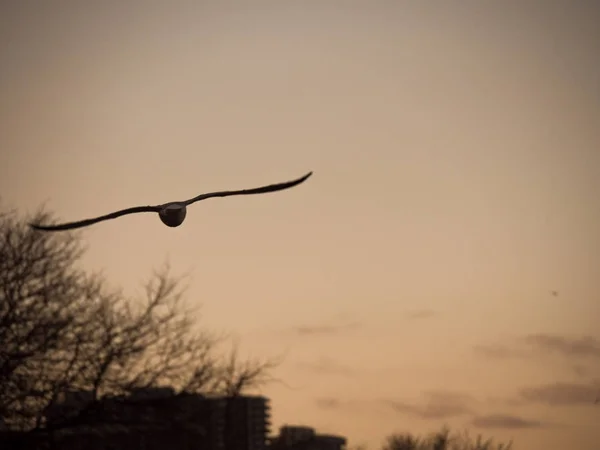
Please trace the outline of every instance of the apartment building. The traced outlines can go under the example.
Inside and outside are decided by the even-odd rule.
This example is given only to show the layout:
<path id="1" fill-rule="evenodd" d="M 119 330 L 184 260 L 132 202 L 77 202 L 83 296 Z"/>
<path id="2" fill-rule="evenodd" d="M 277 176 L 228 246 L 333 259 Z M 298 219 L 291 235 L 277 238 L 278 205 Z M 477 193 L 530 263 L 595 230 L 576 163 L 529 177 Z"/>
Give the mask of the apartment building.
<path id="1" fill-rule="evenodd" d="M 92 393 L 83 391 L 63 393 L 46 413 L 46 419 L 49 425 L 57 424 L 66 419 L 73 419 L 83 410 L 87 416 L 87 422 L 91 421 L 96 429 L 103 428 L 104 440 L 112 441 L 116 439 L 122 444 L 126 438 L 128 448 L 162 449 L 170 434 L 178 434 L 177 439 L 170 442 L 169 448 L 191 450 L 197 449 L 208 450 L 266 450 L 270 424 L 270 400 L 261 396 L 238 396 L 230 398 L 215 396 L 205 396 L 198 394 L 176 394 L 171 388 L 158 388 L 132 391 L 131 395 L 106 398 L 94 405 Z M 70 449 L 79 448 L 76 444 L 79 440 L 71 431 L 69 435 Z M 96 447 L 87 439 L 81 439 L 84 449 Z M 91 427 L 85 426 L 88 435 Z"/>

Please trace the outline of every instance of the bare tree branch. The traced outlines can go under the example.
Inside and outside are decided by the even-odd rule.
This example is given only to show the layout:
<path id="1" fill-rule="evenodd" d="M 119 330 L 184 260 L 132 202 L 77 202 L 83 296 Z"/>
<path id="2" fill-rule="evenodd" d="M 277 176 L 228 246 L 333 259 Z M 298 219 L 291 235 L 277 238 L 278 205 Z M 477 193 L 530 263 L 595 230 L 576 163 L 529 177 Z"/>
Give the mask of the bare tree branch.
<path id="1" fill-rule="evenodd" d="M 467 431 L 451 433 L 449 427 L 445 427 L 441 430 L 433 433 L 426 437 L 417 437 L 410 433 L 396 433 L 387 437 L 382 450 L 510 450 L 512 446 L 512 442 L 504 443 L 496 443 L 492 438 L 484 439 L 480 434 L 474 439 Z"/>
<path id="2" fill-rule="evenodd" d="M 191 307 L 183 301 L 182 279 L 171 276 L 168 265 L 155 272 L 146 285 L 143 299 L 129 299 L 119 290 L 110 288 L 102 276 L 85 272 L 77 267 L 84 250 L 76 235 L 69 233 L 46 234 L 32 230 L 12 212 L 0 214 L 0 416 L 11 429 L 56 429 L 125 420 L 105 411 L 112 409 L 106 405 L 122 402 L 137 390 L 167 386 L 171 386 L 179 397 L 195 393 L 237 396 L 270 380 L 268 372 L 278 364 L 274 361 L 239 361 L 237 346 L 225 357 L 217 352 L 223 338 L 198 328 L 198 308 Z M 79 407 L 63 411 L 58 407 L 70 392 L 83 392 Z M 33 222 L 52 222 L 48 214 L 39 212 Z"/>

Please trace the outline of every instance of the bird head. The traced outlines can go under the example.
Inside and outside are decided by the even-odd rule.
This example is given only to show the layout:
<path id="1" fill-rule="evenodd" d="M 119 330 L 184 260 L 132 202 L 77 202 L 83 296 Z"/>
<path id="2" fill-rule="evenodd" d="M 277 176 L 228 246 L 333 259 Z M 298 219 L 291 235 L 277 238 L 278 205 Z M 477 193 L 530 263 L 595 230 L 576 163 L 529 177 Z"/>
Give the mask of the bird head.
<path id="1" fill-rule="evenodd" d="M 163 223 L 169 227 L 176 227 L 180 226 L 183 222 L 186 216 L 186 208 L 185 204 L 179 203 L 166 204 L 160 211 L 159 214 L 160 219 Z"/>

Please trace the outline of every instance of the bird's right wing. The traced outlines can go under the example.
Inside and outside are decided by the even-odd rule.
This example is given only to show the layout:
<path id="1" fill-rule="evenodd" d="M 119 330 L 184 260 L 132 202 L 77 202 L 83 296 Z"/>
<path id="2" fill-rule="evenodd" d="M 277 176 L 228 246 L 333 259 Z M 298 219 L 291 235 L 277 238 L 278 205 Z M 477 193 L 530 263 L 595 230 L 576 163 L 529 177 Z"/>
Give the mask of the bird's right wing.
<path id="1" fill-rule="evenodd" d="M 61 231 L 79 228 L 91 225 L 101 221 L 113 219 L 130 214 L 146 212 L 160 212 L 160 206 L 140 206 L 138 207 L 134 207 L 121 210 L 108 214 L 94 218 L 73 222 L 66 223 L 62 224 L 52 225 L 28 224 L 34 229 L 42 231 Z"/>
<path id="2" fill-rule="evenodd" d="M 302 183 L 312 175 L 312 171 L 297 179 L 289 181 L 269 185 L 256 188 L 227 191 L 221 191 L 202 194 L 198 196 L 188 200 L 182 203 L 188 206 L 195 202 L 215 197 L 223 197 L 241 195 L 250 195 L 267 193 L 279 191 L 291 188 Z"/>

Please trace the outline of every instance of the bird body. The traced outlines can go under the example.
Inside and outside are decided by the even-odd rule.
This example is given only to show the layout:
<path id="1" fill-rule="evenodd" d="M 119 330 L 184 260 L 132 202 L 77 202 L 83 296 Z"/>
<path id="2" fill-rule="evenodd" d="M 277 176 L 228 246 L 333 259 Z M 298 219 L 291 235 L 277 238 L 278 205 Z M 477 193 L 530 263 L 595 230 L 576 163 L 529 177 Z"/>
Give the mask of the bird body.
<path id="1" fill-rule="evenodd" d="M 139 206 L 125 209 L 94 218 L 73 222 L 55 225 L 28 224 L 33 228 L 42 231 L 64 231 L 88 226 L 103 221 L 117 218 L 125 215 L 137 213 L 148 212 L 158 213 L 160 220 L 167 226 L 173 228 L 180 226 L 185 220 L 187 213 L 187 207 L 192 204 L 209 198 L 242 195 L 250 195 L 268 193 L 288 189 L 297 185 L 303 182 L 311 176 L 313 172 L 310 172 L 305 175 L 295 180 L 264 186 L 257 188 L 228 191 L 218 191 L 209 193 L 201 194 L 189 200 L 171 202 L 160 205 L 152 206 Z"/>
<path id="2" fill-rule="evenodd" d="M 162 207 L 159 212 L 159 217 L 162 222 L 169 227 L 177 227 L 181 225 L 185 219 L 187 212 L 186 204 L 177 202 L 167 204 Z"/>

